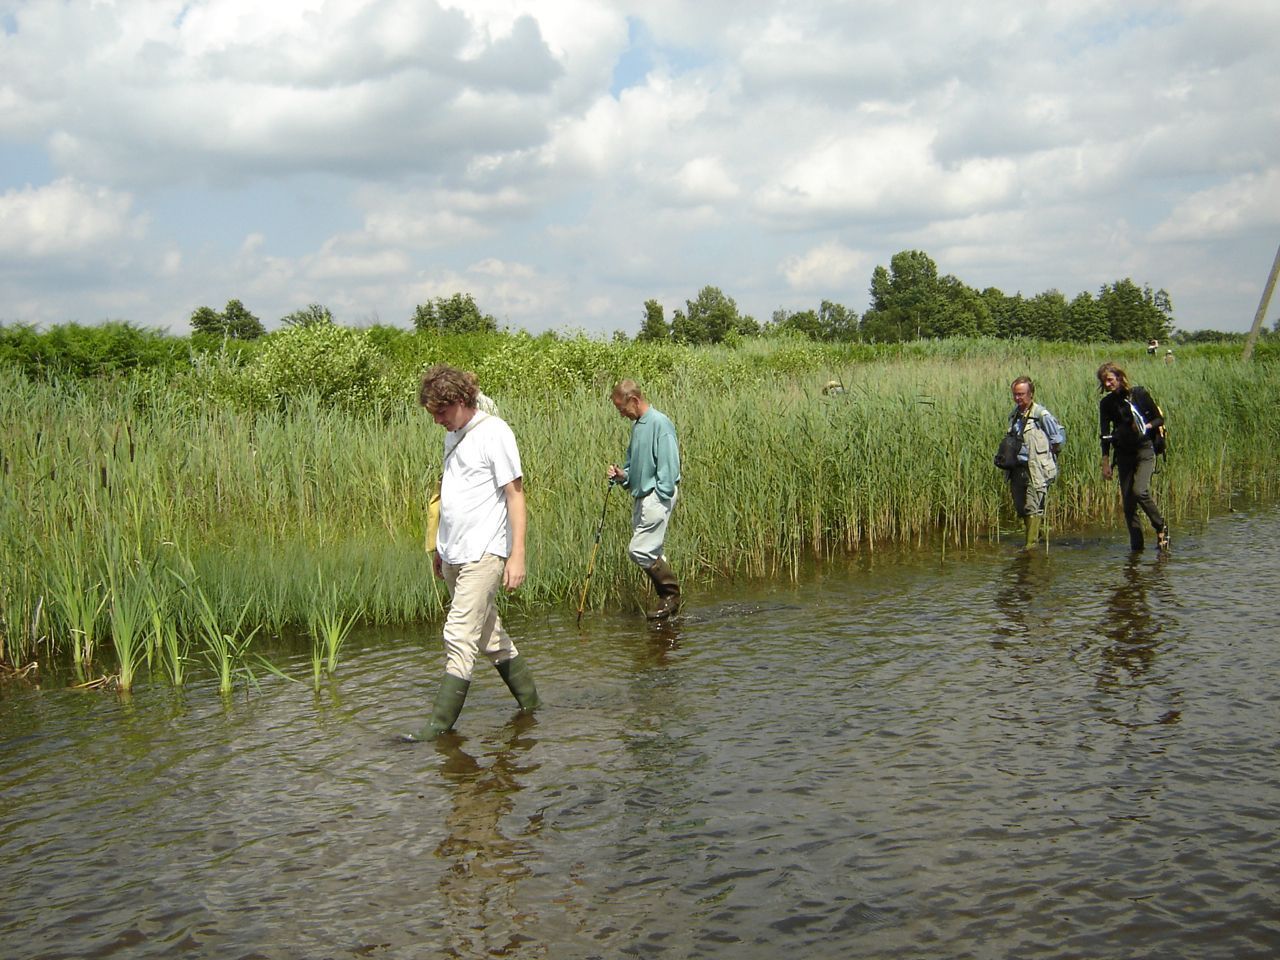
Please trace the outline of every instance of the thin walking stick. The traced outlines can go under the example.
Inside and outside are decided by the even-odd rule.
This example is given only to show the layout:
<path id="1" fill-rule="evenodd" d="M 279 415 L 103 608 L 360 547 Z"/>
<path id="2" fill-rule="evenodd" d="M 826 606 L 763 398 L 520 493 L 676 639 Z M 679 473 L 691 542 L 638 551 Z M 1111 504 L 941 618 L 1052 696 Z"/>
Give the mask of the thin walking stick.
<path id="1" fill-rule="evenodd" d="M 580 627 L 586 600 L 597 554 L 600 545 L 603 527 L 605 519 L 609 495 L 614 486 L 614 482 L 611 478 L 608 483 L 598 524 L 595 532 L 594 543 L 589 562 L 577 614 L 577 625 Z"/>

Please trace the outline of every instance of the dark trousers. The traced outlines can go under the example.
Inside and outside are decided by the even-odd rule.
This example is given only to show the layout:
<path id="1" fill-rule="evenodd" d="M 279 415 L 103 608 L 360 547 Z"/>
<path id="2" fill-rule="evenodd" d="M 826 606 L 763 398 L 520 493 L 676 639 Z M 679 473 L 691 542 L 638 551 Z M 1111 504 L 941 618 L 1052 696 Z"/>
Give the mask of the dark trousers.
<path id="1" fill-rule="evenodd" d="M 1115 465 L 1118 475 L 1125 519 L 1129 535 L 1131 549 L 1139 550 L 1144 548 L 1143 528 L 1138 513 L 1139 506 L 1147 516 L 1155 531 L 1159 532 L 1166 524 L 1151 494 L 1151 482 L 1156 466 L 1155 453 L 1150 443 L 1144 443 L 1135 451 L 1117 457 Z"/>

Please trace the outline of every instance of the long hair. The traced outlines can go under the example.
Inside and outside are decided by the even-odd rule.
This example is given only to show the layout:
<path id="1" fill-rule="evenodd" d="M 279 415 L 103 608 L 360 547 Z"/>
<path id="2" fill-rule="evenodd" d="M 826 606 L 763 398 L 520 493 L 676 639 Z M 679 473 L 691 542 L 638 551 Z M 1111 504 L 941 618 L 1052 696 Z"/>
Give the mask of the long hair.
<path id="1" fill-rule="evenodd" d="M 1130 384 L 1125 371 L 1112 362 L 1105 362 L 1098 369 L 1096 375 L 1099 385 L 1100 392 L 1108 391 L 1104 384 L 1104 378 L 1108 372 L 1112 374 L 1116 377 L 1122 391 L 1127 392 L 1130 390 Z"/>
<path id="2" fill-rule="evenodd" d="M 477 377 L 473 372 L 459 370 L 446 364 L 437 364 L 428 369 L 424 374 L 420 385 L 419 396 L 419 403 L 433 413 L 457 402 L 467 407 L 476 407 L 479 390 Z"/>

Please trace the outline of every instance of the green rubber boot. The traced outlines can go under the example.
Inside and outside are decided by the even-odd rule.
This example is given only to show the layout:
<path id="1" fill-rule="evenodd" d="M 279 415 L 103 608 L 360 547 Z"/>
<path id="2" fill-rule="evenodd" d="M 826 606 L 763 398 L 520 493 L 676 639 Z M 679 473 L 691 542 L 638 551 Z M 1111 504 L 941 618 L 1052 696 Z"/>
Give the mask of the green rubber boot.
<path id="1" fill-rule="evenodd" d="M 525 658 L 518 655 L 513 658 L 496 664 L 496 668 L 523 711 L 534 711 L 541 703 L 531 671 Z"/>
<path id="2" fill-rule="evenodd" d="M 407 741 L 430 741 L 452 728 L 461 711 L 470 686 L 470 681 L 445 673 L 437 692 L 431 715 L 425 726 L 415 733 L 401 737 Z"/>
<path id="3" fill-rule="evenodd" d="M 1038 541 L 1041 525 L 1041 517 L 1037 515 L 1025 517 L 1026 533 L 1024 549 L 1034 549 Z"/>

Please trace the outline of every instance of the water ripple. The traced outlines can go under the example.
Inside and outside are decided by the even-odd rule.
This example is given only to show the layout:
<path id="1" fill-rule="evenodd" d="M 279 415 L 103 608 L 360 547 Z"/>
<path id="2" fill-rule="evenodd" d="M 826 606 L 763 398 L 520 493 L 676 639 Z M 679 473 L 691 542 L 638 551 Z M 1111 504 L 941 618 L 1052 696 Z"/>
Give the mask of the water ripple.
<path id="1" fill-rule="evenodd" d="M 781 948 L 806 956 L 945 958 L 1126 956 L 1267 957 L 1280 953 L 1277 893 L 1280 703 L 1275 596 L 1280 585 L 1280 514 L 1271 509 L 1181 531 L 1175 555 L 1128 558 L 1111 537 L 1057 545 L 1046 558 L 983 548 L 934 556 L 885 554 L 823 569 L 799 586 L 752 583 L 714 599 L 694 591 L 687 618 L 655 629 L 629 616 L 594 614 L 580 632 L 571 618 L 513 619 L 548 706 L 535 717 L 519 717 L 495 672 L 479 671 L 456 735 L 429 746 L 393 743 L 428 711 L 439 664 L 438 642 L 419 631 L 366 632 L 354 637 L 337 679 L 319 692 L 272 678 L 223 702 L 205 681 L 183 694 L 145 686 L 129 701 L 105 694 L 1 688 L 0 956 L 63 957 L 774 957 Z"/>

